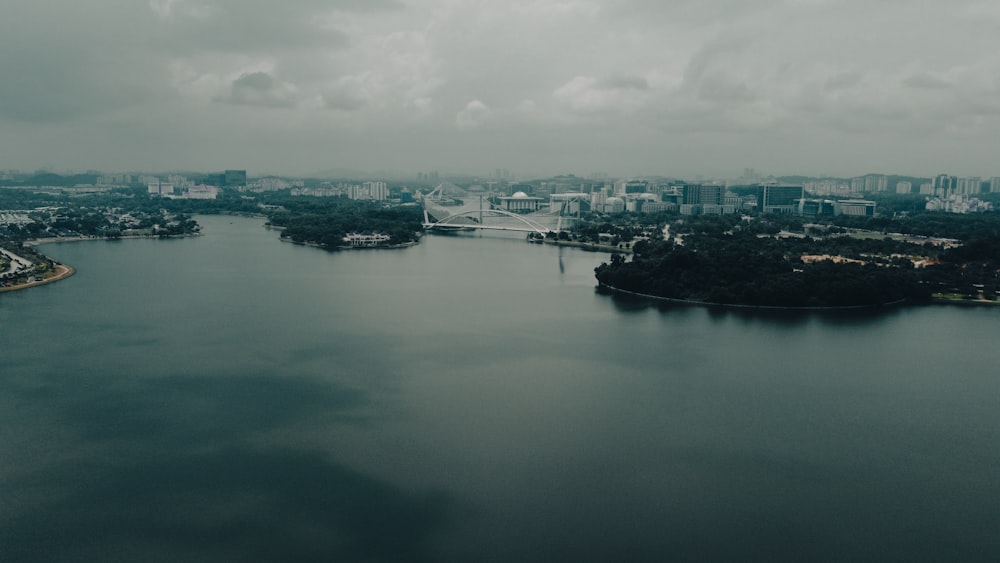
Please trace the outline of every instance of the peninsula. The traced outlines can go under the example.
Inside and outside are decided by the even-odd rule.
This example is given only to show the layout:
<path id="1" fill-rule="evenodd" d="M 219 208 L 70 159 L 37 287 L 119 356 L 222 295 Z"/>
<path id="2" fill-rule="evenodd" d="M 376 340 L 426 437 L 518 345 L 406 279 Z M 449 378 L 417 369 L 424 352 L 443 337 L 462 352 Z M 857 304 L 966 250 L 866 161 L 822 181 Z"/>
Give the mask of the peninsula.
<path id="1" fill-rule="evenodd" d="M 1000 244 L 992 233 L 994 224 L 964 241 L 895 234 L 870 237 L 871 232 L 850 234 L 840 228 L 813 224 L 797 233 L 780 230 L 775 223 L 788 220 L 764 215 L 750 220 L 703 218 L 675 222 L 670 236 L 634 242 L 631 261 L 618 253 L 594 270 L 600 286 L 627 293 L 699 304 L 752 307 L 811 308 L 867 307 L 901 303 L 927 303 L 933 298 L 958 297 L 958 301 L 995 300 L 1000 268 Z"/>

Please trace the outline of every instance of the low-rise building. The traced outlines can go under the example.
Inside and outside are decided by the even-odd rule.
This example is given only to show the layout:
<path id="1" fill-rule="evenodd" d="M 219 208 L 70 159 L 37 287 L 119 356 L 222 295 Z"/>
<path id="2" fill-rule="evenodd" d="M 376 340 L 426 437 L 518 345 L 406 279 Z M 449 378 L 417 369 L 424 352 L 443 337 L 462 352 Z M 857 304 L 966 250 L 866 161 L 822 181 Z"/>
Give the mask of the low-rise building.
<path id="1" fill-rule="evenodd" d="M 373 247 L 387 244 L 391 237 L 383 233 L 362 232 L 364 233 L 349 233 L 343 237 L 344 245 L 355 247 Z"/>

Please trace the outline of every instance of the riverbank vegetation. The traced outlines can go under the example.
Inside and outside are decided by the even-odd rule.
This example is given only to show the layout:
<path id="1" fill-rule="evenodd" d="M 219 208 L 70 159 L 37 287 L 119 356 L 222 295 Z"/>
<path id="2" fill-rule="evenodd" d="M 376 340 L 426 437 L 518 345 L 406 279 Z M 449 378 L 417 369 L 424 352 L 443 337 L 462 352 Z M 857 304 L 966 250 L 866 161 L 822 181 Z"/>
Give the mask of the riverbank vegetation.
<path id="1" fill-rule="evenodd" d="M 117 238 L 125 236 L 176 236 L 196 233 L 199 228 L 191 215 L 224 213 L 265 216 L 271 226 L 283 228 L 282 237 L 291 241 L 331 248 L 342 247 L 344 236 L 350 233 L 378 233 L 388 235 L 387 246 L 416 242 L 422 230 L 422 214 L 417 206 L 388 206 L 381 202 L 352 200 L 345 197 L 292 197 L 287 190 L 250 195 L 231 190 L 223 190 L 216 199 L 163 198 L 149 195 L 143 188 L 124 188 L 78 196 L 55 189 L 0 189 L 0 210 L 6 210 L 7 220 L 0 225 L 0 240 L 21 241 L 54 238 Z"/>
<path id="2" fill-rule="evenodd" d="M 848 232 L 848 228 L 833 224 L 802 224 L 801 218 L 786 216 L 737 217 L 675 217 L 667 224 L 669 237 L 653 236 L 632 241 L 632 260 L 619 255 L 596 269 L 596 277 L 602 285 L 651 296 L 719 304 L 791 307 L 833 307 L 877 305 L 901 300 L 923 302 L 935 295 L 959 295 L 966 299 L 995 300 L 1000 286 L 1000 217 L 980 216 L 966 222 L 932 216 L 909 222 L 911 235 L 898 235 L 899 224 L 891 220 L 881 223 L 882 231 Z M 960 235 L 965 239 L 930 239 L 929 235 Z"/>

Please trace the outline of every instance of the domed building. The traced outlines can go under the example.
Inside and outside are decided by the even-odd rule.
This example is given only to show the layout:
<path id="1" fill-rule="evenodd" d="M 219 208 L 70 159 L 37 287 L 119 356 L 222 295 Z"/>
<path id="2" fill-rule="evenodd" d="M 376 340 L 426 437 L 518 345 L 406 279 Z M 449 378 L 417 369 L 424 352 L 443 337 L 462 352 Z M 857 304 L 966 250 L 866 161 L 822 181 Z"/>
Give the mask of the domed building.
<path id="1" fill-rule="evenodd" d="M 507 211 L 515 213 L 524 213 L 537 211 L 543 198 L 529 196 L 524 191 L 519 191 L 508 197 L 503 197 L 499 198 L 501 203 L 501 208 Z"/>
<path id="2" fill-rule="evenodd" d="M 612 213 L 617 213 L 624 212 L 626 207 L 625 199 L 615 196 L 607 198 L 605 202 L 605 212 Z"/>

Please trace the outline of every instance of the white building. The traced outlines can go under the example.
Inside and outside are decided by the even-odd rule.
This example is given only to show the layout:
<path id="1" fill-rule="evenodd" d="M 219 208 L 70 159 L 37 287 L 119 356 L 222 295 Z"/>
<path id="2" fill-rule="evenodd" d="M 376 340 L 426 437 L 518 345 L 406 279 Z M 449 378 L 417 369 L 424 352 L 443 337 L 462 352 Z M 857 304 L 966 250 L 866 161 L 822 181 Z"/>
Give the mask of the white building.
<path id="1" fill-rule="evenodd" d="M 851 185 L 851 191 L 855 193 L 884 192 L 888 190 L 888 176 L 880 174 L 869 174 L 864 176 L 853 178 Z"/>
<path id="2" fill-rule="evenodd" d="M 156 180 L 157 181 L 152 181 L 147 184 L 149 195 L 160 196 L 158 197 L 172 196 L 174 191 L 174 184 L 167 182 L 163 182 Z"/>
<path id="3" fill-rule="evenodd" d="M 386 182 L 374 181 L 372 182 L 365 182 L 363 187 L 367 190 L 368 198 L 377 201 L 386 201 L 389 197 L 389 192 Z"/>
<path id="4" fill-rule="evenodd" d="M 366 232 L 362 233 L 350 233 L 343 237 L 343 241 L 349 246 L 356 247 L 373 247 L 385 244 L 390 240 L 390 236 L 383 233 L 375 233 Z"/>
<path id="5" fill-rule="evenodd" d="M 504 210 L 512 212 L 532 212 L 538 210 L 542 198 L 528 196 L 524 191 L 519 191 L 508 197 L 503 197 L 499 198 L 501 202 L 501 206 Z"/>
<path id="6" fill-rule="evenodd" d="M 981 190 L 981 186 L 982 182 L 980 177 L 968 177 L 964 178 L 959 178 L 957 182 L 956 193 L 972 195 L 979 194 Z"/>
<path id="7" fill-rule="evenodd" d="M 219 187 L 201 184 L 199 185 L 194 185 L 189 188 L 185 196 L 188 199 L 216 199 L 219 192 Z"/>
<path id="8" fill-rule="evenodd" d="M 389 192 L 386 182 L 366 182 L 361 185 L 353 185 L 347 186 L 345 191 L 350 199 L 357 200 L 364 200 L 385 201 L 389 197 Z"/>
<path id="9" fill-rule="evenodd" d="M 610 213 L 620 213 L 625 211 L 626 207 L 625 201 L 623 198 L 617 197 L 608 197 L 604 205 L 604 211 Z"/>
<path id="10" fill-rule="evenodd" d="M 602 209 L 608 198 L 610 190 L 608 186 L 604 186 L 599 191 L 591 193 L 591 209 Z"/>
<path id="11" fill-rule="evenodd" d="M 240 188 L 247 191 L 256 193 L 283 190 L 288 188 L 292 185 L 283 179 L 274 177 L 265 177 L 250 182 L 246 182 L 245 187 Z"/>
<path id="12" fill-rule="evenodd" d="M 987 211 L 992 211 L 992 204 L 975 198 L 972 198 L 965 194 L 954 194 L 944 198 L 938 197 L 928 198 L 926 205 L 927 211 L 941 211 L 953 213 L 967 213 Z"/>
<path id="13" fill-rule="evenodd" d="M 876 207 L 876 202 L 868 200 L 841 200 L 834 203 L 834 215 L 841 215 L 869 217 L 873 217 Z"/>

